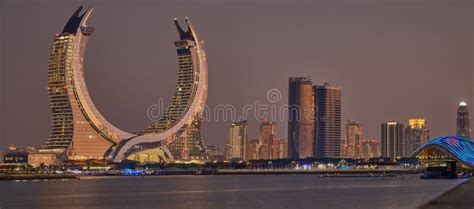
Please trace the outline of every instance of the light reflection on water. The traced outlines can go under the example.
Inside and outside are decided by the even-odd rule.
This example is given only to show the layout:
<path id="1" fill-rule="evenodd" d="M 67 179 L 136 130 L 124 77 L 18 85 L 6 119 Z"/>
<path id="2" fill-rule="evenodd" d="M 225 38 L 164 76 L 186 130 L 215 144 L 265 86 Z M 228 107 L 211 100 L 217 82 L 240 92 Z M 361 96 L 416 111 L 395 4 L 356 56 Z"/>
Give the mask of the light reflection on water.
<path id="1" fill-rule="evenodd" d="M 420 180 L 418 176 L 405 176 L 401 178 L 320 178 L 316 175 L 270 175 L 266 176 L 181 176 L 113 177 L 92 177 L 69 181 L 56 181 L 0 182 L 0 205 L 1 209 L 18 208 L 36 208 L 40 209 L 67 208 L 159 208 L 176 209 L 180 208 L 207 209 L 220 209 L 233 208 L 237 209 L 258 208 L 342 208 L 415 208 L 420 205 L 450 189 L 465 180 Z"/>

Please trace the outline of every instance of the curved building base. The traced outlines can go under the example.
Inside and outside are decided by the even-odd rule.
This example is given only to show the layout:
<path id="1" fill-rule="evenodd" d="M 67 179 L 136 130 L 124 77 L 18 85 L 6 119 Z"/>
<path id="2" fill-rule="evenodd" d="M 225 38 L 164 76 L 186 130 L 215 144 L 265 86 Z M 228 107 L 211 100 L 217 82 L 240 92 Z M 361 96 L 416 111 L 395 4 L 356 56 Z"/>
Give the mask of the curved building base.
<path id="1" fill-rule="evenodd" d="M 142 163 L 169 163 L 174 161 L 172 154 L 166 146 L 161 146 L 161 147 L 150 149 L 148 149 L 131 154 L 125 159 L 135 161 Z"/>

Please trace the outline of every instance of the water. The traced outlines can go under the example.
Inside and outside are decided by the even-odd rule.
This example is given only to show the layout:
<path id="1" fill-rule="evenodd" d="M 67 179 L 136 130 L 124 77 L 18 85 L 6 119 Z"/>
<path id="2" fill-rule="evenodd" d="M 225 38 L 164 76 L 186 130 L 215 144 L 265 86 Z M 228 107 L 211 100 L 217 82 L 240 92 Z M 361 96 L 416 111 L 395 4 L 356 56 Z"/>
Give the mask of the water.
<path id="1" fill-rule="evenodd" d="M 95 208 L 107 209 L 128 208 L 132 209 L 143 208 L 178 209 L 247 209 L 260 208 L 264 209 L 319 208 L 414 208 L 442 194 L 465 180 L 421 180 L 416 176 L 407 176 L 395 178 L 320 178 L 316 175 L 272 175 L 266 176 L 148 176 L 144 178 L 138 177 L 92 177 L 79 180 L 57 181 L 38 181 L 16 182 L 8 181 L 0 182 L 0 209 L 30 208 L 41 209 L 70 208 L 84 209 Z"/>

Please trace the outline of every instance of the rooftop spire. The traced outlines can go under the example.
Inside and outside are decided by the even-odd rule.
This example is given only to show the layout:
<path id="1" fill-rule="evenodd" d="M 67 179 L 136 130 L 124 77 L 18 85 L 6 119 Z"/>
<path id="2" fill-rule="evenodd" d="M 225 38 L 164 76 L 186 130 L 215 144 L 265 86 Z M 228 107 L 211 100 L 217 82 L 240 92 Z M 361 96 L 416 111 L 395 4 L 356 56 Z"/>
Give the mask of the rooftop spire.
<path id="1" fill-rule="evenodd" d="M 77 31 L 84 17 L 88 13 L 92 10 L 92 5 L 93 7 L 92 3 L 81 15 L 81 12 L 84 6 L 79 6 L 70 18 L 66 24 L 63 30 L 63 33 L 75 34 Z"/>
<path id="2" fill-rule="evenodd" d="M 184 31 L 180 24 L 179 23 L 177 18 L 174 18 L 174 22 L 179 33 L 181 41 L 182 40 L 194 40 L 194 38 L 191 27 L 189 25 L 190 23 L 187 17 L 185 19 L 187 26 L 187 31 Z"/>

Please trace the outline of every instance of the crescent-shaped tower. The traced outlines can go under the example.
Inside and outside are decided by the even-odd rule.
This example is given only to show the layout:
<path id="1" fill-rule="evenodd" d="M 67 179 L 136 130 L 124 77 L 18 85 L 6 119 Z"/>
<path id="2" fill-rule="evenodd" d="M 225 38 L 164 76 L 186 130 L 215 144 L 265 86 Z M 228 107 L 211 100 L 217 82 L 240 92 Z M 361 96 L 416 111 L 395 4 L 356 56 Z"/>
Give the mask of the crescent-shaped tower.
<path id="1" fill-rule="evenodd" d="M 127 138 L 133 137 L 134 135 L 121 130 L 115 127 L 104 118 L 97 109 L 90 98 L 84 78 L 84 69 L 83 60 L 88 37 L 92 35 L 94 28 L 87 26 L 87 21 L 93 9 L 88 7 L 81 15 L 82 6 L 75 11 L 66 24 L 62 32 L 54 36 L 54 40 L 51 48 L 48 69 L 48 88 L 49 99 L 52 115 L 52 122 L 50 134 L 48 140 L 42 150 L 65 153 L 69 159 L 77 160 L 94 159 L 102 159 L 105 152 L 109 147 Z"/>
<path id="2" fill-rule="evenodd" d="M 180 40 L 174 42 L 177 49 L 179 71 L 178 72 L 178 80 L 176 86 L 175 93 L 169 105 L 161 118 L 156 121 L 148 128 L 141 131 L 138 136 L 123 141 L 118 145 L 109 153 L 108 158 L 118 162 L 127 159 L 136 160 L 140 154 L 151 148 L 156 147 L 169 148 L 174 158 L 180 160 L 205 160 L 205 151 L 203 142 L 201 138 L 201 121 L 207 98 L 208 84 L 208 77 L 207 60 L 203 41 L 199 39 L 190 21 L 186 17 L 187 30 L 185 31 L 175 18 L 175 24 L 179 33 Z"/>
<path id="3" fill-rule="evenodd" d="M 199 40 L 191 23 L 186 19 L 188 30 L 183 30 L 175 18 L 175 23 L 179 33 L 180 40 L 174 42 L 177 49 L 179 67 L 177 84 L 175 93 L 170 104 L 160 119 L 155 121 L 150 127 L 135 134 L 128 133 L 117 128 L 107 121 L 100 113 L 90 98 L 84 78 L 84 55 L 88 38 L 95 29 L 87 25 L 87 21 L 93 9 L 89 8 L 82 12 L 82 5 L 74 13 L 66 24 L 62 32 L 55 35 L 51 49 L 48 70 L 48 89 L 50 105 L 52 113 L 52 122 L 50 136 L 41 151 L 62 153 L 70 160 L 107 159 L 117 162 L 127 159 L 145 161 L 170 161 L 174 158 L 188 160 L 195 159 L 204 160 L 205 152 L 200 131 L 201 119 L 207 97 L 207 64 L 203 41 Z"/>

